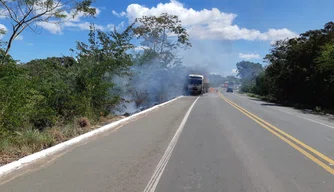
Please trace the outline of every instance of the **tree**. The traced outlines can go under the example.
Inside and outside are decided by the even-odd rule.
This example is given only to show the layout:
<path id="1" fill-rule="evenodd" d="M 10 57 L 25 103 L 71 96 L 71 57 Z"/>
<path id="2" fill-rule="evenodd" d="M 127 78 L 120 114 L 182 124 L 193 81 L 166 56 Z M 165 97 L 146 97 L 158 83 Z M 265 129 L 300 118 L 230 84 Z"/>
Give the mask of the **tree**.
<path id="1" fill-rule="evenodd" d="M 253 91 L 257 94 L 272 98 L 278 102 L 288 104 L 297 105 L 301 105 L 305 107 L 321 107 L 333 109 L 334 105 L 333 99 L 334 95 L 334 45 L 334 22 L 329 22 L 325 24 L 323 29 L 311 30 L 302 33 L 299 37 L 278 41 L 274 45 L 269 54 L 266 55 L 265 59 L 269 64 L 261 74 L 256 78 L 256 82 Z"/>
<path id="2" fill-rule="evenodd" d="M 166 13 L 163 13 L 159 16 L 144 16 L 135 20 L 140 25 L 134 29 L 134 33 L 142 40 L 141 44 L 144 49 L 142 57 L 148 60 L 152 60 L 153 59 L 161 63 L 165 67 L 174 60 L 176 55 L 172 52 L 179 48 L 187 48 L 191 47 L 191 43 L 189 41 L 189 36 L 185 28 L 182 27 L 181 22 L 176 15 L 170 15 Z"/>
<path id="3" fill-rule="evenodd" d="M 90 7 L 92 3 L 92 0 L 14 0 L 8 1 L 4 0 L 0 0 L 0 9 L 2 9 L 2 15 L 9 19 L 11 24 L 12 29 L 11 34 L 6 46 L 4 54 L 7 55 L 11 47 L 13 40 L 19 36 L 28 26 L 34 33 L 39 24 L 44 23 L 48 23 L 59 24 L 71 18 L 73 18 L 79 14 L 85 14 L 94 15 L 96 12 L 95 8 Z"/>
<path id="4" fill-rule="evenodd" d="M 78 64 L 72 57 L 52 57 L 44 59 L 35 59 L 22 66 L 29 76 L 29 78 L 34 86 L 34 89 L 43 96 L 44 102 L 39 103 L 30 121 L 35 128 L 42 129 L 46 127 L 51 126 L 58 120 L 65 122 L 72 120 L 75 115 L 80 115 L 78 110 L 79 106 L 76 101 L 74 86 L 77 70 L 76 68 Z"/>
<path id="5" fill-rule="evenodd" d="M 232 81 L 236 83 L 234 84 L 240 84 L 240 78 L 238 78 L 234 76 L 227 76 L 224 78 L 228 81 Z"/>
<path id="6" fill-rule="evenodd" d="M 44 98 L 34 88 L 33 82 L 29 79 L 22 66 L 15 64 L 7 60 L 8 64 L 3 66 L 0 71 L 0 136 L 3 129 L 13 131 L 18 129 L 23 128 L 28 125 L 31 118 L 34 114 L 37 108 L 37 106 Z"/>
<path id="7" fill-rule="evenodd" d="M 78 95 L 78 102 L 83 104 L 80 110 L 88 116 L 93 117 L 100 112 L 109 113 L 114 106 L 120 102 L 120 94 L 112 94 L 114 86 L 113 79 L 117 77 L 121 77 L 129 75 L 128 71 L 130 66 L 133 64 L 131 56 L 128 52 L 134 47 L 130 42 L 133 36 L 132 25 L 130 25 L 127 29 L 122 32 L 117 32 L 116 30 L 106 33 L 100 30 L 96 30 L 92 25 L 89 34 L 88 44 L 81 42 L 77 42 L 78 58 L 77 72 L 76 76 L 75 89 Z"/>
<path id="8" fill-rule="evenodd" d="M 327 43 L 322 47 L 319 56 L 314 60 L 317 64 L 316 69 L 316 79 L 318 83 L 321 87 L 322 94 L 320 95 L 319 96 L 320 101 L 323 106 L 325 106 L 325 105 L 334 107 L 334 100 L 333 102 L 334 94 L 334 46 L 333 41 Z"/>
<path id="9" fill-rule="evenodd" d="M 243 79 L 254 79 L 261 71 L 262 73 L 263 68 L 261 64 L 257 63 L 255 63 L 247 61 L 242 61 L 236 64 L 237 68 L 237 72 L 238 72 L 237 76 L 241 77 Z"/>
<path id="10" fill-rule="evenodd" d="M 223 84 L 226 79 L 226 78 L 220 75 L 216 74 L 208 74 L 207 76 L 209 80 L 210 86 L 213 87 L 220 87 L 221 85 L 222 84 Z"/>
<path id="11" fill-rule="evenodd" d="M 141 42 L 141 48 L 144 49 L 137 54 L 136 53 L 135 62 L 139 67 L 134 67 L 136 73 L 132 82 L 135 92 L 139 92 L 144 94 L 149 93 L 152 97 L 153 102 L 161 102 L 170 98 L 171 91 L 176 94 L 180 93 L 176 90 L 172 91 L 169 87 L 179 87 L 176 83 L 179 80 L 171 68 L 180 67 L 181 61 L 176 52 L 175 51 L 179 49 L 186 49 L 190 47 L 189 36 L 185 28 L 183 28 L 180 21 L 177 16 L 164 13 L 159 16 L 144 16 L 135 20 L 137 25 L 134 29 L 134 33 Z M 147 85 L 147 81 L 152 81 L 149 88 Z M 142 89 L 138 87 L 138 83 L 142 84 Z M 180 91 L 182 91 L 183 86 L 180 86 Z M 140 78 L 143 82 L 137 82 Z"/>
<path id="12" fill-rule="evenodd" d="M 261 64 L 247 61 L 242 61 L 236 64 L 238 73 L 237 76 L 239 76 L 241 79 L 241 88 L 240 90 L 244 92 L 251 92 L 255 84 L 255 80 L 258 75 L 263 71 L 263 68 Z"/>

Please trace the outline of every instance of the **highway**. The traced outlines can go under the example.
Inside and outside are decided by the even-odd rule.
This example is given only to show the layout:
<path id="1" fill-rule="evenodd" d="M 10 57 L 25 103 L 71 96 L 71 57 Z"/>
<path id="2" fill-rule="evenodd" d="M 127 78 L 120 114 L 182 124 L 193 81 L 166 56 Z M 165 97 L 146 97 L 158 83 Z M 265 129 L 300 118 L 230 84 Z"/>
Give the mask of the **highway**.
<path id="1" fill-rule="evenodd" d="M 20 192 L 24 191 L 39 192 L 58 192 L 62 191 L 81 192 L 210 192 L 251 192 L 255 191 L 278 192 L 312 191 L 321 192 L 334 192 L 334 118 L 330 116 L 319 116 L 265 102 L 235 93 L 217 92 L 197 97 L 186 96 L 99 136 L 95 137 L 84 143 L 71 148 L 64 152 L 42 161 L 0 180 L 0 192 Z"/>

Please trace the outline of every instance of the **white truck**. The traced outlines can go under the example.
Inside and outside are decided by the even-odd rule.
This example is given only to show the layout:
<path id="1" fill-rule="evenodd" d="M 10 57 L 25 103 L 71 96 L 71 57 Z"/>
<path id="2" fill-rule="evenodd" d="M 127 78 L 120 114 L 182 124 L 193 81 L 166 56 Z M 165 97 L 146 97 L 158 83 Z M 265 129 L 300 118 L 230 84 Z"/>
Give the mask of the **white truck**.
<path id="1" fill-rule="evenodd" d="M 204 93 L 204 76 L 199 74 L 189 74 L 188 79 L 188 93 L 191 95 L 199 95 Z"/>

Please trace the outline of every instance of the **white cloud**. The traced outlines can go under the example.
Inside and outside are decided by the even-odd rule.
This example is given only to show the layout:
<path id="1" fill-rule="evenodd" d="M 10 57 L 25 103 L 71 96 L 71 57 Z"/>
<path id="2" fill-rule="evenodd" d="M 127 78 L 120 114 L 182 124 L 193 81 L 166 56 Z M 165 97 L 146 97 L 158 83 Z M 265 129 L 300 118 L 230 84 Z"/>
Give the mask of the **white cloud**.
<path id="1" fill-rule="evenodd" d="M 112 14 L 116 16 L 120 16 L 119 15 L 115 10 L 112 10 Z"/>
<path id="2" fill-rule="evenodd" d="M 118 17 L 123 17 L 127 14 L 124 12 L 122 12 L 118 13 L 114 10 L 112 10 L 112 14 Z"/>
<path id="3" fill-rule="evenodd" d="M 41 27 L 42 27 L 47 30 L 53 34 L 62 34 L 62 28 L 60 24 L 58 24 L 50 22 L 38 22 L 35 24 Z"/>
<path id="4" fill-rule="evenodd" d="M 23 40 L 23 35 L 19 35 L 14 39 L 17 40 Z"/>
<path id="5" fill-rule="evenodd" d="M 113 30 L 115 26 L 114 24 L 108 24 L 107 27 L 109 30 Z"/>
<path id="6" fill-rule="evenodd" d="M 136 51 L 142 51 L 149 48 L 150 47 L 142 46 L 138 46 L 133 49 Z"/>
<path id="7" fill-rule="evenodd" d="M 62 18 L 61 22 L 56 23 L 55 21 L 45 22 L 37 22 L 36 25 L 40 26 L 47 30 L 53 34 L 62 34 L 63 29 L 67 28 L 83 30 L 89 30 L 90 23 L 88 22 L 81 22 L 82 18 L 87 16 L 87 13 L 81 12 L 79 12 L 73 17 L 74 10 L 72 10 L 68 12 L 65 11 L 61 13 L 67 16 L 63 20 Z M 104 30 L 105 29 L 103 26 L 95 24 L 96 29 Z M 95 16 L 97 16 L 101 13 L 100 9 L 93 7 L 97 10 Z"/>
<path id="8" fill-rule="evenodd" d="M 73 17 L 75 10 L 73 9 L 74 10 L 64 11 L 60 14 L 64 14 L 66 17 L 62 19 L 58 20 L 54 20 L 47 22 L 36 22 L 35 24 L 47 30 L 53 34 L 60 34 L 64 33 L 62 32 L 65 28 L 70 27 L 71 29 L 76 28 L 80 30 L 89 30 L 89 24 L 90 23 L 81 21 L 82 19 L 83 18 L 89 16 L 88 14 L 80 11 Z M 34 9 L 37 15 L 38 14 L 44 12 L 46 8 L 39 5 L 35 4 Z M 4 18 L 8 15 L 8 11 L 0 8 L 0 19 Z M 98 8 L 94 7 L 91 7 L 96 9 L 96 12 L 94 16 L 98 16 L 101 12 L 102 11 Z M 54 13 L 65 6 L 61 3 L 60 3 L 57 9 L 56 9 L 52 12 Z M 104 30 L 104 27 L 100 25 L 96 25 L 94 26 L 98 29 Z M 41 17 L 45 19 L 51 14 L 48 14 Z M 16 40 L 20 40 L 19 36 Z M 42 0 L 45 1 L 47 0 Z"/>
<path id="9" fill-rule="evenodd" d="M 66 15 L 66 18 L 63 19 L 63 21 L 70 22 L 81 22 L 79 21 L 83 18 L 81 17 L 85 17 L 89 16 L 89 14 L 84 12 L 78 12 L 73 18 L 74 12 L 76 10 L 72 10 L 69 12 L 63 12 L 62 14 Z M 101 13 L 101 10 L 99 8 L 93 7 L 91 7 L 96 9 L 96 12 L 94 16 L 96 17 L 97 16 Z"/>
<path id="10" fill-rule="evenodd" d="M 127 7 L 126 12 L 126 16 L 131 23 L 135 18 L 141 17 L 145 15 L 153 15 L 157 16 L 162 13 L 166 12 L 170 14 L 177 15 L 182 22 L 183 25 L 187 28 L 191 38 L 201 39 L 222 40 L 256 40 L 273 41 L 288 37 L 293 37 L 297 35 L 297 34 L 285 28 L 281 29 L 270 29 L 266 32 L 262 32 L 258 30 L 253 29 L 242 28 L 232 23 L 237 16 L 238 15 L 231 13 L 225 13 L 216 8 L 199 10 L 195 10 L 191 8 L 187 8 L 181 3 L 176 0 L 172 0 L 168 3 L 160 3 L 155 7 L 149 8 L 142 5 L 136 4 L 131 4 Z"/>
<path id="11" fill-rule="evenodd" d="M 7 9 L 4 9 L 0 8 L 0 19 L 3 19 L 7 17 L 8 16 L 8 12 Z"/>
<path id="12" fill-rule="evenodd" d="M 239 53 L 239 58 L 246 59 L 260 59 L 260 55 L 259 54 L 255 54 L 251 53 L 249 54 Z"/>
<path id="13" fill-rule="evenodd" d="M 120 15 L 122 17 L 126 15 L 126 13 L 125 12 L 121 12 Z"/>
<path id="14" fill-rule="evenodd" d="M 2 32 L 7 32 L 8 31 L 5 25 L 1 24 L 0 25 L 0 30 L 4 31 Z M 4 35 L 2 34 L 0 34 L 0 38 L 1 40 Z"/>
<path id="15" fill-rule="evenodd" d="M 275 40 L 273 41 L 283 39 L 287 37 L 295 37 L 298 35 L 293 32 L 287 29 L 288 28 L 285 28 L 281 29 L 269 29 L 268 32 L 264 33 L 262 37 L 265 40 Z"/>
<path id="16" fill-rule="evenodd" d="M 237 74 L 237 72 L 238 74 L 237 69 L 232 69 L 231 73 L 233 74 Z"/>
<path id="17" fill-rule="evenodd" d="M 123 29 L 125 25 L 125 22 L 123 20 L 117 27 L 117 29 Z"/>
<path id="18" fill-rule="evenodd" d="M 7 31 L 7 29 L 5 25 L 1 24 L 0 25 L 0 29 L 3 29 L 1 30 Z"/>
<path id="19" fill-rule="evenodd" d="M 67 22 L 63 24 L 65 25 L 63 26 L 68 27 L 73 27 L 74 29 L 78 28 L 76 29 L 83 30 L 90 30 L 90 24 L 92 24 L 88 22 L 78 23 L 71 22 Z M 105 29 L 104 27 L 100 25 L 94 24 L 95 28 L 99 30 L 103 30 Z"/>
<path id="20" fill-rule="evenodd" d="M 125 25 L 125 22 L 123 21 L 120 23 L 116 26 L 113 24 L 109 24 L 107 25 L 107 29 L 112 30 L 114 30 L 115 26 L 117 31 L 123 29 Z"/>

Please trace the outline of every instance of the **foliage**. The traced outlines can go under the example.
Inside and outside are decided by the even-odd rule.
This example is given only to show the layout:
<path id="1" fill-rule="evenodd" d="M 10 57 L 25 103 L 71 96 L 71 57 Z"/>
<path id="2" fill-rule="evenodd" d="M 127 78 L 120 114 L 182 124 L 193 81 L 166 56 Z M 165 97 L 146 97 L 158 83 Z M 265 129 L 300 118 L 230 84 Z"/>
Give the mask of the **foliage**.
<path id="1" fill-rule="evenodd" d="M 5 128 L 12 131 L 16 130 L 17 128 L 24 127 L 27 123 L 28 125 L 30 120 L 34 115 L 37 104 L 45 99 L 43 96 L 39 94 L 39 92 L 35 90 L 31 80 L 27 76 L 25 72 L 22 67 L 15 64 L 16 63 L 11 63 L 1 67 L 0 74 L 0 129 Z"/>
<path id="2" fill-rule="evenodd" d="M 211 87 L 220 87 L 221 85 L 222 84 L 223 84 L 226 79 L 226 78 L 220 75 L 212 74 L 208 74 L 210 75 L 207 75 Z"/>
<path id="3" fill-rule="evenodd" d="M 111 95 L 109 90 L 113 88 L 113 84 L 111 81 L 114 76 L 124 76 L 132 64 L 132 60 L 127 50 L 133 47 L 129 42 L 131 34 L 130 29 L 120 33 L 115 31 L 108 33 L 97 31 L 92 27 L 89 36 L 89 44 L 78 43 L 78 47 L 79 55 L 77 61 L 71 57 L 39 59 L 33 60 L 23 65 L 18 65 L 7 55 L 6 64 L 1 67 L 0 74 L 0 128 L 4 130 L 21 130 L 31 127 L 41 130 L 53 126 L 58 122 L 69 122 L 78 117 L 86 116 L 94 119 L 99 117 L 101 112 L 108 114 L 111 108 L 119 102 L 119 95 Z"/>
<path id="4" fill-rule="evenodd" d="M 36 108 L 35 113 L 31 121 L 34 127 L 41 129 L 47 127 L 54 125 L 57 120 L 68 121 L 75 115 L 78 115 L 77 110 L 76 102 L 75 91 L 72 85 L 75 80 L 75 75 L 76 71 L 75 66 L 78 63 L 71 57 L 66 57 L 60 58 L 52 57 L 52 58 L 32 60 L 23 66 L 26 70 L 35 88 L 45 99 L 43 102 L 39 103 L 38 108 Z"/>
<path id="5" fill-rule="evenodd" d="M 1 54 L 0 77 L 0 155 L 9 154 L 19 157 L 35 152 L 82 133 L 91 129 L 90 125 L 95 123 L 100 119 L 110 117 L 110 113 L 114 111 L 115 107 L 125 101 L 127 94 L 131 93 L 135 98 L 137 107 L 148 107 L 152 105 L 182 94 L 183 82 L 187 68 L 181 65 L 180 61 L 175 52 L 178 48 L 190 47 L 188 35 L 176 16 L 163 14 L 159 17 L 144 17 L 131 25 L 121 32 L 114 30 L 107 32 L 95 29 L 94 25 L 91 26 L 87 42 L 77 42 L 77 57 L 51 57 L 44 59 L 36 59 L 23 64 L 18 64 L 8 53 L 10 46 L 4 50 L 0 49 Z M 65 15 L 70 12 L 74 14 L 84 12 L 93 13 L 89 7 L 91 1 L 85 0 L 78 4 L 64 8 L 59 8 L 50 1 L 39 0 L 33 1 L 0 1 L 1 4 L 13 6 L 5 9 L 11 13 L 7 17 L 13 20 L 13 25 L 19 27 L 13 33 L 11 38 L 15 38 L 26 28 L 37 22 L 54 20 L 63 21 Z M 144 51 L 130 54 L 134 47 L 131 43 L 135 37 L 139 38 L 146 47 Z M 15 5 L 26 6 L 28 12 L 26 20 L 14 15 Z M 46 13 L 35 18 L 37 10 L 36 5 L 40 6 L 48 10 L 54 7 L 54 12 Z M 22 19 L 24 23 L 18 24 L 14 19 Z M 159 46 L 154 45 L 159 42 Z"/>
<path id="6" fill-rule="evenodd" d="M 236 82 L 234 83 L 237 84 L 237 85 L 241 83 L 240 80 L 241 82 L 240 78 L 238 78 L 234 76 L 226 76 L 225 80 L 230 81 Z"/>
<path id="7" fill-rule="evenodd" d="M 256 77 L 263 71 L 263 68 L 261 64 L 247 61 L 242 61 L 236 64 L 237 68 L 237 73 L 238 71 L 237 77 L 238 75 L 241 79 L 241 86 L 240 91 L 245 92 L 250 92 L 254 88 L 255 84 Z"/>
<path id="8" fill-rule="evenodd" d="M 134 47 L 130 42 L 132 35 L 132 24 L 123 32 L 119 34 L 116 30 L 106 33 L 96 29 L 92 25 L 89 35 L 89 45 L 82 42 L 78 42 L 77 47 L 79 54 L 78 59 L 77 76 L 75 84 L 75 89 L 78 95 L 82 95 L 81 97 L 77 97 L 77 102 L 84 104 L 79 110 L 86 116 L 91 117 L 100 112 L 108 113 L 114 106 L 120 102 L 120 98 L 119 95 L 113 95 L 109 93 L 114 86 L 112 80 L 117 76 L 125 76 L 129 75 L 128 71 L 130 66 L 132 65 L 132 57 L 126 52 Z"/>
<path id="9" fill-rule="evenodd" d="M 141 62 L 139 63 L 145 63 L 152 60 L 161 64 L 161 67 L 167 67 L 167 65 L 172 63 L 176 59 L 176 55 L 173 51 L 180 48 L 185 48 L 191 47 L 191 43 L 189 41 L 189 36 L 185 28 L 182 27 L 181 22 L 176 15 L 170 15 L 166 13 L 163 13 L 159 16 L 144 16 L 141 18 L 136 19 L 136 23 L 140 24 L 132 30 L 137 35 L 138 39 L 142 39 L 141 44 L 144 49 L 143 53 L 140 58 Z M 145 57 L 144 61 L 141 60 Z"/>
<path id="10" fill-rule="evenodd" d="M 162 102 L 177 95 L 182 94 L 183 85 L 179 83 L 183 77 L 185 72 L 180 64 L 181 63 L 176 51 L 183 48 L 185 49 L 192 46 L 189 41 L 189 36 L 185 28 L 183 28 L 180 21 L 177 16 L 164 13 L 159 16 L 144 16 L 136 20 L 133 30 L 134 34 L 140 42 L 142 50 L 133 55 L 133 59 L 135 66 L 131 68 L 133 76 L 130 81 L 130 87 L 129 88 L 134 100 L 142 100 L 146 98 L 152 102 L 149 103 L 141 101 L 146 107 L 151 104 Z M 145 97 L 148 93 L 150 97 Z"/>
<path id="11" fill-rule="evenodd" d="M 317 107 L 317 109 L 321 108 L 334 109 L 334 54 L 334 22 L 330 22 L 325 25 L 323 29 L 317 30 L 310 30 L 302 34 L 297 38 L 295 38 L 279 41 L 274 45 L 270 52 L 265 58 L 269 64 L 263 72 L 256 79 L 256 85 L 253 91 L 257 94 L 273 97 L 276 101 L 288 104 L 297 104 L 313 108 Z"/>

